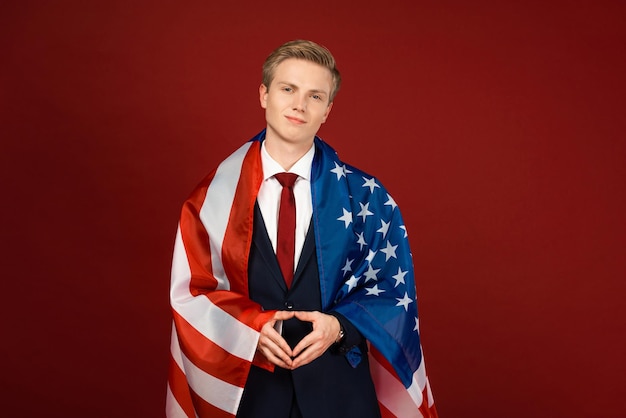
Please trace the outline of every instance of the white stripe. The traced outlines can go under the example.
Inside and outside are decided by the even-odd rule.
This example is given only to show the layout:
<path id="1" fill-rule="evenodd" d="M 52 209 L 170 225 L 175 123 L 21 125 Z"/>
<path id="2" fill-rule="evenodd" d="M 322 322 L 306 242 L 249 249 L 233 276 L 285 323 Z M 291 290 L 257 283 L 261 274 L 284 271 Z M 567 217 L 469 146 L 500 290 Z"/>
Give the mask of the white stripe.
<path id="1" fill-rule="evenodd" d="M 193 391 L 206 402 L 218 408 L 235 415 L 237 411 L 244 389 L 218 379 L 196 367 L 191 360 L 190 360 L 181 353 L 188 384 Z"/>
<path id="2" fill-rule="evenodd" d="M 217 290 L 229 290 L 230 285 L 224 271 L 222 260 L 222 246 L 232 207 L 237 186 L 240 176 L 244 158 L 252 143 L 247 142 L 219 165 L 213 179 L 208 187 L 204 202 L 200 211 L 200 218 L 209 234 L 212 266 L 212 273 L 218 282 Z"/>
<path id="3" fill-rule="evenodd" d="M 191 273 L 179 226 L 175 241 L 174 254 L 172 266 L 172 281 L 170 295 L 172 308 L 205 337 L 233 355 L 251 362 L 255 353 L 259 335 L 257 331 L 238 320 L 214 304 L 206 296 L 194 297 L 190 292 L 190 281 Z"/>
<path id="4" fill-rule="evenodd" d="M 422 401 L 416 403 L 414 394 L 409 394 L 403 385 L 395 376 L 390 373 L 370 354 L 369 357 L 371 374 L 375 384 L 378 401 L 382 404 L 397 417 L 406 418 L 424 418 L 418 408 Z"/>
<path id="5" fill-rule="evenodd" d="M 188 418 L 186 414 L 182 408 L 177 401 L 172 392 L 169 383 L 167 386 L 166 409 L 166 418 Z"/>
<path id="6" fill-rule="evenodd" d="M 423 350 L 420 361 L 420 365 L 413 375 L 412 379 L 412 383 L 407 390 L 409 394 L 413 399 L 416 404 L 421 405 L 424 400 L 423 397 L 423 390 L 428 384 L 427 378 L 425 372 L 425 364 L 423 354 Z M 430 405 L 430 403 L 427 404 Z"/>
<path id="7" fill-rule="evenodd" d="M 236 414 L 243 391 L 243 388 L 225 382 L 218 379 L 198 368 L 181 351 L 179 346 L 175 329 L 174 328 L 171 346 L 172 356 L 177 364 L 184 372 L 190 387 L 195 393 L 208 403 L 225 411 Z"/>
<path id="8" fill-rule="evenodd" d="M 166 418 L 188 418 L 186 414 L 176 399 L 170 388 L 169 382 L 167 386 L 166 411 Z M 173 358 L 178 368 L 182 370 L 184 374 L 183 362 L 176 329 L 173 322 L 172 327 L 170 350 Z"/>

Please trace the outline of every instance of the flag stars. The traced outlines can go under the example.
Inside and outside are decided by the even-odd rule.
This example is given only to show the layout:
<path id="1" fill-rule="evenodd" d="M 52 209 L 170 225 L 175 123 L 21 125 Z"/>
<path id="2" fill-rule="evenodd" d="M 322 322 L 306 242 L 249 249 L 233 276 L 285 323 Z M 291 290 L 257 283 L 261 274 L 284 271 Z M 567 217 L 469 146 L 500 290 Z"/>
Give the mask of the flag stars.
<path id="1" fill-rule="evenodd" d="M 363 246 L 366 246 L 367 244 L 364 237 L 364 233 L 362 232 L 360 233 L 356 233 L 357 237 L 358 237 L 357 244 L 361 245 L 360 246 L 360 251 L 364 250 L 363 249 Z"/>
<path id="2" fill-rule="evenodd" d="M 378 284 L 377 284 L 370 288 L 366 288 L 367 293 L 366 294 L 366 295 L 370 295 L 379 296 L 380 294 L 385 292 L 385 290 L 381 289 L 378 288 Z"/>
<path id="3" fill-rule="evenodd" d="M 397 258 L 396 254 L 396 250 L 398 246 L 399 245 L 391 245 L 390 241 L 388 239 L 386 246 L 387 247 L 380 250 L 380 251 L 384 253 L 385 253 L 386 257 L 385 261 L 387 261 L 391 258 Z"/>
<path id="4" fill-rule="evenodd" d="M 348 174 L 353 172 L 348 169 L 347 169 L 345 165 L 341 165 L 341 166 L 335 162 L 334 161 L 335 168 L 331 169 L 330 171 L 335 174 L 337 175 L 337 180 L 340 180 L 341 177 L 345 177 Z"/>
<path id="5" fill-rule="evenodd" d="M 381 227 L 376 231 L 383 234 L 383 238 L 385 238 L 389 228 L 390 223 L 391 222 L 387 223 L 381 219 Z"/>
<path id="6" fill-rule="evenodd" d="M 393 210 L 394 209 L 398 206 L 397 205 L 395 201 L 391 196 L 392 195 L 387 194 L 388 199 L 386 203 L 383 205 L 387 206 L 391 206 Z"/>
<path id="7" fill-rule="evenodd" d="M 377 252 L 378 251 L 370 250 L 369 250 L 368 254 L 365 259 L 370 263 L 371 263 L 375 256 Z"/>
<path id="8" fill-rule="evenodd" d="M 415 325 L 413 329 L 413 331 L 419 332 L 419 322 L 418 317 L 415 317 Z"/>
<path id="9" fill-rule="evenodd" d="M 364 205 L 360 202 L 359 203 L 360 207 L 361 205 L 361 211 L 356 215 L 358 216 L 362 216 L 364 222 L 366 221 L 366 217 L 369 216 L 374 215 L 373 212 L 369 211 L 369 202 Z"/>
<path id="10" fill-rule="evenodd" d="M 380 188 L 380 187 L 376 182 L 374 178 L 367 179 L 366 177 L 362 177 L 365 181 L 362 187 L 369 187 L 370 189 L 370 193 L 373 193 L 375 188 Z"/>
<path id="11" fill-rule="evenodd" d="M 404 231 L 404 236 L 402 237 L 407 238 L 408 234 L 407 233 L 407 229 L 405 225 L 400 225 L 402 226 L 398 227 Z"/>
<path id="12" fill-rule="evenodd" d="M 336 219 L 342 221 L 345 223 L 345 226 L 346 230 L 352 221 L 352 213 L 348 211 L 344 208 L 342 208 L 343 212 L 343 215 L 340 217 Z"/>
<path id="13" fill-rule="evenodd" d="M 335 174 L 337 175 L 337 180 L 340 180 L 341 177 L 345 177 L 345 174 L 344 167 L 336 163 L 338 162 L 334 162 L 335 168 L 331 169 L 330 171 Z"/>
<path id="14" fill-rule="evenodd" d="M 351 276 L 345 283 L 348 287 L 348 292 L 349 292 L 357 286 L 360 279 L 360 277 Z"/>
<path id="15" fill-rule="evenodd" d="M 354 260 L 354 259 L 351 260 L 347 258 L 346 263 L 342 269 L 344 277 L 348 272 L 352 271 L 352 269 L 351 267 Z"/>
<path id="16" fill-rule="evenodd" d="M 403 298 L 397 298 L 395 299 L 399 302 L 395 305 L 398 306 L 403 306 L 406 312 L 407 310 L 408 312 L 408 305 L 413 302 L 411 298 L 409 297 L 407 292 L 405 292 L 405 294 Z"/>
<path id="17" fill-rule="evenodd" d="M 398 271 L 398 273 L 392 276 L 396 281 L 394 288 L 398 286 L 400 284 L 405 284 L 405 277 L 408 272 L 409 271 L 402 271 L 402 270 L 399 266 Z"/>
<path id="18" fill-rule="evenodd" d="M 373 269 L 373 268 L 370 263 L 370 265 L 368 265 L 368 269 L 364 274 L 365 278 L 365 282 L 371 280 L 378 281 L 377 274 L 380 270 L 381 269 Z"/>

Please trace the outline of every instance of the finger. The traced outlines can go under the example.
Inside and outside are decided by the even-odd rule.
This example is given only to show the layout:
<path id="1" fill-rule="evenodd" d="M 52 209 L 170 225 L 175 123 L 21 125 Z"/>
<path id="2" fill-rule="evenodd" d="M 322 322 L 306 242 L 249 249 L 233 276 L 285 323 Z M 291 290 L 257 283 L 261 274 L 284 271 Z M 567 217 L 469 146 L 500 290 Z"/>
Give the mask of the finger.
<path id="1" fill-rule="evenodd" d="M 292 352 L 292 357 L 296 358 L 299 356 L 308 348 L 315 342 L 316 338 L 310 333 L 301 340 L 298 343 L 294 348 Z"/>
<path id="2" fill-rule="evenodd" d="M 274 355 L 286 360 L 291 358 L 293 355 L 291 348 L 286 341 L 273 327 L 273 321 L 270 321 L 263 326 L 259 340 L 258 347 L 267 347 Z"/>
<path id="3" fill-rule="evenodd" d="M 285 368 L 290 368 L 292 361 L 292 353 L 290 348 L 283 338 L 276 333 L 277 337 L 276 340 L 265 337 L 260 340 L 259 345 L 259 349 L 270 362 Z"/>
<path id="4" fill-rule="evenodd" d="M 295 311 L 294 314 L 296 318 L 302 321 L 311 322 L 313 322 L 319 318 L 319 312 L 311 311 Z"/>
<path id="5" fill-rule="evenodd" d="M 286 320 L 290 319 L 294 317 L 295 313 L 294 311 L 277 311 L 274 316 L 273 319 L 275 321 L 282 320 Z"/>
<path id="6" fill-rule="evenodd" d="M 282 357 L 274 353 L 273 351 L 266 347 L 260 350 L 261 352 L 266 358 L 269 362 L 277 366 L 287 369 L 292 369 L 292 362 L 291 358 L 287 357 Z"/>
<path id="7" fill-rule="evenodd" d="M 317 344 L 310 346 L 299 355 L 300 356 L 295 357 L 291 366 L 292 370 L 310 363 L 320 357 L 325 351 L 324 349 Z"/>

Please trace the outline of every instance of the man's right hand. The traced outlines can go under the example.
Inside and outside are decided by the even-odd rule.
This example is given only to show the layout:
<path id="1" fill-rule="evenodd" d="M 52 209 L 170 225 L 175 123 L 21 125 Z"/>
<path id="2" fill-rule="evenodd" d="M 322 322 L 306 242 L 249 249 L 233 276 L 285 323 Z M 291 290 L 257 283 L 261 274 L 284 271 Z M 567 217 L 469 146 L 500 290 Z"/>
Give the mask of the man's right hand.
<path id="1" fill-rule="evenodd" d="M 275 328 L 276 322 L 294 318 L 294 312 L 290 311 L 277 311 L 273 318 L 262 327 L 259 340 L 257 347 L 257 351 L 261 353 L 274 365 L 287 369 L 292 369 L 292 350 L 283 337 L 279 334 Z"/>

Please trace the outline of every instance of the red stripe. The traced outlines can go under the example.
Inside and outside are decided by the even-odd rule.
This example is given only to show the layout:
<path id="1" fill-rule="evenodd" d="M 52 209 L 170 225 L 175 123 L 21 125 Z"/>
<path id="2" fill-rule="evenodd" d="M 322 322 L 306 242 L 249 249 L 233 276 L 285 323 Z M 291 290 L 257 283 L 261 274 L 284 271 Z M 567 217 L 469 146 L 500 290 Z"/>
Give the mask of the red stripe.
<path id="1" fill-rule="evenodd" d="M 263 311 L 260 305 L 250 300 L 247 295 L 238 294 L 231 291 L 214 291 L 206 295 L 211 301 L 223 310 L 239 320 L 241 322 L 251 327 L 259 332 L 263 325 L 270 320 L 274 315 L 275 311 Z"/>
<path id="2" fill-rule="evenodd" d="M 422 391 L 423 399 L 421 406 L 420 404 L 419 410 L 425 418 L 438 418 L 438 415 L 434 403 L 429 409 L 428 404 L 428 399 L 427 388 L 424 388 L 423 393 Z"/>
<path id="3" fill-rule="evenodd" d="M 207 402 L 199 396 L 192 391 L 191 390 L 191 395 L 193 399 L 193 403 L 195 407 L 196 412 L 200 418 L 233 418 L 236 416 L 229 413 Z"/>
<path id="4" fill-rule="evenodd" d="M 173 314 L 180 345 L 182 351 L 189 360 L 197 367 L 207 373 L 223 381 L 239 387 L 244 387 L 250 364 L 251 363 L 232 355 L 208 339 L 187 322 L 183 317 L 174 311 Z"/>
<path id="5" fill-rule="evenodd" d="M 395 370 L 388 360 L 373 346 L 370 347 L 370 352 L 371 354 L 378 363 L 384 367 L 389 373 L 393 375 L 396 380 L 400 381 L 400 380 Z"/>
<path id="6" fill-rule="evenodd" d="M 170 364 L 168 378 L 170 389 L 176 401 L 181 407 L 189 418 L 195 417 L 194 407 L 192 401 L 188 384 L 185 375 L 173 358 L 170 353 Z"/>
<path id="7" fill-rule="evenodd" d="M 217 286 L 217 282 L 212 274 L 212 268 L 209 238 L 208 234 L 200 219 L 200 211 L 205 199 L 208 186 L 212 179 L 215 173 L 213 173 L 207 177 L 203 181 L 194 191 L 187 201 L 183 205 L 180 222 L 181 234 L 191 273 L 190 293 L 195 296 L 214 290 Z"/>
<path id="8" fill-rule="evenodd" d="M 262 164 L 260 154 L 260 142 L 255 141 L 250 146 L 243 161 L 240 176 L 235 193 L 225 234 L 222 247 L 222 262 L 226 275 L 229 279 L 231 290 L 237 293 L 247 295 L 248 291 L 247 274 L 248 262 L 253 230 L 253 214 L 255 201 L 263 178 Z"/>
<path id="9" fill-rule="evenodd" d="M 396 418 L 396 416 L 390 411 L 381 403 L 379 402 L 378 404 L 380 409 L 382 418 Z"/>

